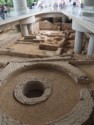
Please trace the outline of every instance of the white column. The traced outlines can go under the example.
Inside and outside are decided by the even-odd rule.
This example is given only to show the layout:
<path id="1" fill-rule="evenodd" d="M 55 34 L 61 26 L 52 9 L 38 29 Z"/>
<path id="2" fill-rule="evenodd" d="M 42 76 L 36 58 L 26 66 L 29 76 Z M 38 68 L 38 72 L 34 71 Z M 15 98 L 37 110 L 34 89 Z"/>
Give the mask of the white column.
<path id="1" fill-rule="evenodd" d="M 21 32 L 21 28 L 19 23 L 18 25 L 15 26 L 17 32 Z"/>
<path id="2" fill-rule="evenodd" d="M 26 14 L 28 11 L 27 5 L 27 1 L 25 0 L 13 0 L 13 3 L 15 11 L 17 15 Z"/>
<path id="3" fill-rule="evenodd" d="M 67 16 L 63 15 L 62 20 L 62 24 L 65 23 L 66 23 L 66 17 Z"/>
<path id="4" fill-rule="evenodd" d="M 23 25 L 21 25 L 21 29 L 23 36 L 28 36 L 29 35 L 27 25 L 25 24 Z"/>
<path id="5" fill-rule="evenodd" d="M 94 34 L 90 34 L 90 36 L 88 48 L 87 54 L 88 56 L 92 56 L 94 53 Z"/>
<path id="6" fill-rule="evenodd" d="M 53 10 L 53 8 L 54 0 L 49 1 L 51 2 L 51 10 Z"/>
<path id="7" fill-rule="evenodd" d="M 32 33 L 36 32 L 35 31 L 35 25 L 36 24 L 32 23 Z"/>
<path id="8" fill-rule="evenodd" d="M 81 53 L 82 51 L 83 39 L 84 33 L 82 32 L 76 31 L 75 38 L 74 51 L 76 53 Z"/>
<path id="9" fill-rule="evenodd" d="M 33 24 L 28 24 L 28 30 L 29 34 L 32 34 L 33 29 L 33 25 L 32 27 Z"/>

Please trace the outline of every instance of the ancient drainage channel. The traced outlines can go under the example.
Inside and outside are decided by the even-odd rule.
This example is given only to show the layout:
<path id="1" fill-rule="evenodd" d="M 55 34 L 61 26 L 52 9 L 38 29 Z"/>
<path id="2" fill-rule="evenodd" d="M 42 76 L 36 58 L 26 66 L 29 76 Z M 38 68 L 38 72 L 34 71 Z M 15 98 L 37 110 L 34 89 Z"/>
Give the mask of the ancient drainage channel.
<path id="1" fill-rule="evenodd" d="M 14 96 L 18 103 L 20 103 L 24 105 L 37 105 L 37 104 L 45 102 L 48 98 L 49 99 L 53 92 L 53 86 L 48 79 L 35 77 L 31 77 L 33 78 L 28 78 L 24 80 L 21 80 L 16 86 L 13 92 Z M 47 125 L 77 125 L 88 125 L 86 124 L 82 124 L 88 119 L 89 119 L 90 114 L 93 112 L 93 108 L 94 106 L 93 101 L 91 97 L 90 91 L 88 89 L 84 88 L 83 90 L 82 88 L 79 94 L 80 96 L 79 101 L 76 105 L 71 112 L 70 112 L 64 117 L 62 117 L 56 120 L 45 123 Z M 60 64 L 55 64 L 52 62 L 48 63 L 22 63 L 20 64 L 16 63 L 12 63 L 7 66 L 1 73 L 0 71 L 0 79 L 2 83 L 5 81 L 11 76 L 19 70 L 19 71 L 23 69 L 26 70 L 31 70 L 35 68 L 35 69 L 40 67 L 40 69 L 43 68 L 47 70 L 48 66 L 49 67 L 55 70 L 59 70 L 66 73 L 67 74 L 73 79 L 74 77 L 74 81 L 78 83 L 82 80 L 83 76 L 87 80 L 86 76 L 83 72 L 78 69 L 74 67 L 69 64 L 63 63 L 59 65 Z M 1 111 L 0 114 L 0 124 L 2 125 L 6 124 L 13 125 L 25 125 L 18 121 L 11 118 L 10 118 Z M 4 77 L 2 78 L 4 72 L 6 72 L 5 79 Z M 74 71 L 78 71 L 81 75 L 80 76 Z M 13 69 L 10 71 L 11 66 Z M 6 71 L 9 70 L 9 72 Z M 84 113 L 84 117 L 83 115 Z M 91 123 L 90 125 L 92 125 Z"/>

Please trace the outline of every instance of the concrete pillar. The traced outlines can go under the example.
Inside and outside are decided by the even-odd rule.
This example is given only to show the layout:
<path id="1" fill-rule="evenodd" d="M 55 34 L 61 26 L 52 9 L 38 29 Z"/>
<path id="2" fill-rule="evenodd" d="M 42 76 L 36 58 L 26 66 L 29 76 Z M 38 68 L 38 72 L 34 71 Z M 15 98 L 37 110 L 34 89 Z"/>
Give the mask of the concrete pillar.
<path id="1" fill-rule="evenodd" d="M 21 32 L 21 28 L 19 24 L 15 26 L 17 32 Z"/>
<path id="2" fill-rule="evenodd" d="M 32 27 L 33 24 L 28 24 L 28 30 L 29 34 L 32 34 L 33 29 L 33 25 Z"/>
<path id="3" fill-rule="evenodd" d="M 66 17 L 65 14 L 62 18 L 62 23 L 66 23 Z"/>
<path id="4" fill-rule="evenodd" d="M 27 6 L 27 1 L 25 0 L 13 0 L 14 9 L 16 13 L 16 15 L 26 14 L 28 11 L 29 10 Z"/>
<path id="5" fill-rule="evenodd" d="M 81 53 L 82 51 L 83 39 L 84 33 L 82 32 L 76 31 L 75 38 L 75 39 L 74 52 L 77 53 Z"/>
<path id="6" fill-rule="evenodd" d="M 25 24 L 23 25 L 21 25 L 21 29 L 23 37 L 24 36 L 28 36 L 29 35 L 27 25 Z"/>
<path id="7" fill-rule="evenodd" d="M 94 53 L 94 34 L 90 34 L 90 38 L 89 41 L 87 54 L 88 56 L 92 56 Z"/>
<path id="8" fill-rule="evenodd" d="M 33 34 L 35 30 L 34 25 L 36 23 L 32 23 L 32 28 L 31 26 L 32 30 L 32 34 Z"/>

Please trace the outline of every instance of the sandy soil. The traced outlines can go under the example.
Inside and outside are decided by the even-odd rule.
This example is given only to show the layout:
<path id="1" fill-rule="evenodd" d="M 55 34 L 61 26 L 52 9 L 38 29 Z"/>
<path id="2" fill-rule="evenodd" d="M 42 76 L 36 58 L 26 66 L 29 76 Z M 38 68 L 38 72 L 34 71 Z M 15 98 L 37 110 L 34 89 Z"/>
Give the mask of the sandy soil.
<path id="1" fill-rule="evenodd" d="M 22 74 L 17 74 L 17 76 L 8 82 L 3 89 L 0 98 L 0 108 L 9 116 L 13 118 L 23 122 L 23 123 L 27 123 L 31 125 L 44 125 L 45 123 L 59 118 L 62 117 L 71 111 L 78 101 L 79 99 L 79 93 L 80 89 L 73 81 L 70 77 L 65 74 L 58 71 L 53 70 L 49 69 L 33 69 L 33 70 L 21 73 Z M 20 81 L 25 79 L 26 78 L 32 78 L 33 76 L 37 77 L 41 77 L 49 80 L 50 82 L 53 86 L 53 90 L 52 94 L 49 98 L 49 99 L 44 102 L 41 103 L 33 106 L 28 106 L 20 104 L 14 97 L 13 95 L 13 91 L 18 83 Z"/>

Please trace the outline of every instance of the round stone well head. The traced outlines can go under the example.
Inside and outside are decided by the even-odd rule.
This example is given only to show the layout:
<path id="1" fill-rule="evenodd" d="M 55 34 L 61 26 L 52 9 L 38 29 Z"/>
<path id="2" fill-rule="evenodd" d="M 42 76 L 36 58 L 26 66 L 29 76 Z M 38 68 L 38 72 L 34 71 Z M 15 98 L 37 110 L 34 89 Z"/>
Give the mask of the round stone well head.
<path id="1" fill-rule="evenodd" d="M 52 87 L 51 82 L 49 85 L 49 83 L 46 79 L 40 78 L 33 78 L 31 79 L 26 79 L 17 85 L 14 91 L 14 95 L 17 100 L 21 103 L 30 105 L 40 103 L 43 101 L 44 101 L 51 95 L 52 91 Z"/>
<path id="2" fill-rule="evenodd" d="M 42 96 L 44 92 L 44 87 L 42 83 L 38 81 L 31 81 L 27 83 L 24 87 L 23 92 L 24 96 L 26 96 L 28 98 L 36 98 Z"/>

